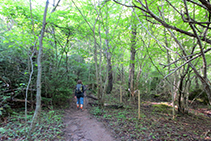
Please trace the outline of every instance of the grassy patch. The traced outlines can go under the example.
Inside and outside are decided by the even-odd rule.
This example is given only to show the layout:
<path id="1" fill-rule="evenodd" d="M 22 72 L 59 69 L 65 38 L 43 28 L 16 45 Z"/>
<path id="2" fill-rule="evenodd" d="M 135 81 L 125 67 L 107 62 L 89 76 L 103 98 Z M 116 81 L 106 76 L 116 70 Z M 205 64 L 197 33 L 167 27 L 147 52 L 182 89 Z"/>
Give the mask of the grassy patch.
<path id="1" fill-rule="evenodd" d="M 171 114 L 172 110 L 172 107 L 169 106 L 165 104 L 161 103 L 162 104 L 155 104 L 151 106 L 154 108 L 153 111 L 163 113 Z"/>

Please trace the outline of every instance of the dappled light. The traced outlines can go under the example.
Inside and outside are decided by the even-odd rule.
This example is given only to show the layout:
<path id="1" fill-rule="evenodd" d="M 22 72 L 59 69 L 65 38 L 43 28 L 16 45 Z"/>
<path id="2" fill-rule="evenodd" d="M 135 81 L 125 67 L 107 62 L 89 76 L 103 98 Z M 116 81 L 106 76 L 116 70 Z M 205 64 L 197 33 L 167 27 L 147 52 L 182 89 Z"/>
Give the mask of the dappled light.
<path id="1" fill-rule="evenodd" d="M 185 0 L 181 1 L 175 0 L 138 0 L 133 1 L 119 0 L 0 0 L 0 140 L 40 141 L 44 140 L 51 141 L 109 141 L 176 140 L 180 141 L 195 140 L 211 140 L 211 53 L 211 27 L 211 2 L 206 0 Z"/>

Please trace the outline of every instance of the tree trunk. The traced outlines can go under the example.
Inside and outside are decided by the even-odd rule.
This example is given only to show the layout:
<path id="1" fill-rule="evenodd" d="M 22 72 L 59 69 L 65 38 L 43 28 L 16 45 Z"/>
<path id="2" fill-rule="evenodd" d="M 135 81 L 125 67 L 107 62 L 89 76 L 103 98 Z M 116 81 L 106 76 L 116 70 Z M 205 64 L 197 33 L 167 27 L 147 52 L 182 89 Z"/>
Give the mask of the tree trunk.
<path id="1" fill-rule="evenodd" d="M 99 51 L 100 55 L 99 62 L 99 82 L 100 86 L 98 87 L 100 87 L 98 93 L 98 99 L 99 99 L 98 103 L 101 109 L 102 107 L 103 109 L 103 85 L 102 70 L 102 66 L 101 68 L 102 64 L 101 66 L 102 62 L 102 50 L 101 45 L 102 43 L 100 31 L 101 31 L 101 27 L 99 24 L 99 31 L 98 31 L 100 36 L 100 40 Z"/>
<path id="2" fill-rule="evenodd" d="M 134 64 L 136 51 L 132 46 L 131 48 L 131 56 L 130 60 L 131 60 L 130 66 L 129 77 L 129 88 L 131 89 L 130 85 L 131 87 L 131 82 L 134 83 L 133 81 L 130 81 L 134 78 L 135 66 L 135 62 Z"/>
<path id="3" fill-rule="evenodd" d="M 131 48 L 130 53 L 131 51 L 130 55 L 131 54 L 130 62 L 131 60 L 130 65 L 129 80 L 128 82 L 130 83 L 128 84 L 131 92 L 133 91 L 133 87 L 132 89 L 131 86 L 134 86 L 134 81 L 133 78 L 134 80 L 135 65 L 135 60 L 136 48 L 135 50 L 136 45 L 136 41 L 137 27 L 135 24 L 135 22 L 136 18 L 134 14 L 134 10 L 133 9 L 132 16 L 132 31 L 131 44 Z M 133 84 L 131 84 L 132 82 Z"/>
<path id="4" fill-rule="evenodd" d="M 31 135 L 34 128 L 34 126 L 38 119 L 40 115 L 41 109 L 41 79 L 42 71 L 42 67 L 41 63 L 42 57 L 43 48 L 42 43 L 44 35 L 45 28 L 46 24 L 46 18 L 48 6 L 49 3 L 48 0 L 46 2 L 45 11 L 44 9 L 43 23 L 41 33 L 39 40 L 39 52 L 37 60 L 38 69 L 37 80 L 37 85 L 36 102 L 36 107 L 35 111 L 31 124 L 28 134 L 28 139 L 31 140 Z"/>
<path id="5" fill-rule="evenodd" d="M 198 78 L 199 77 L 195 76 L 195 86 L 196 84 L 195 88 L 198 89 L 199 89 L 199 85 Z"/>
<path id="6" fill-rule="evenodd" d="M 108 84 L 106 93 L 108 94 L 112 91 L 113 85 L 113 75 L 111 61 L 111 56 L 110 52 L 107 52 L 106 56 L 107 55 L 108 72 Z"/>
<path id="7" fill-rule="evenodd" d="M 106 50 L 107 64 L 108 68 L 107 66 L 108 72 L 108 84 L 106 92 L 108 94 L 112 91 L 113 85 L 113 75 L 111 61 L 111 54 L 109 48 L 110 50 L 109 43 L 109 42 L 107 38 L 105 39 L 107 49 Z M 107 28 L 106 32 L 106 36 L 108 37 L 109 32 Z"/>
<path id="8" fill-rule="evenodd" d="M 183 86 L 183 81 L 185 76 L 183 76 L 185 75 L 181 76 L 179 84 L 179 88 L 178 101 L 178 112 L 184 114 L 184 109 L 185 109 L 183 104 L 182 103 L 183 97 L 184 99 Z"/>

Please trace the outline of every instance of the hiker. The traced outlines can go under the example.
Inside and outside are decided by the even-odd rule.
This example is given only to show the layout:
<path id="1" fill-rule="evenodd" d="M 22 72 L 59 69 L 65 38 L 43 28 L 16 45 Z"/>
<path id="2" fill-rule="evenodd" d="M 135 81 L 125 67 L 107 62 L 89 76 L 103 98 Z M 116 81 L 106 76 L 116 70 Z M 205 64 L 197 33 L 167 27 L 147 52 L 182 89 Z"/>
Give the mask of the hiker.
<path id="1" fill-rule="evenodd" d="M 76 102 L 77 106 L 77 109 L 79 109 L 79 106 L 81 110 L 83 110 L 83 106 L 84 96 L 84 92 L 85 90 L 84 85 L 83 85 L 81 80 L 78 80 L 77 83 L 75 91 L 75 98 L 77 98 L 77 104 Z"/>

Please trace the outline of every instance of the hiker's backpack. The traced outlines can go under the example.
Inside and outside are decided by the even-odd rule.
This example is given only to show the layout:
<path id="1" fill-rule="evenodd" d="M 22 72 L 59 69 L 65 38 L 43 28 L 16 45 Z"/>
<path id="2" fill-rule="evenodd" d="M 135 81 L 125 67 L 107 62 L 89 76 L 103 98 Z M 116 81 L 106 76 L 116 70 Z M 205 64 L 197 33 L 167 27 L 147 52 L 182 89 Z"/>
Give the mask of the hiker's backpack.
<path id="1" fill-rule="evenodd" d="M 76 92 L 75 90 L 76 94 L 79 94 L 83 92 L 82 85 L 81 84 L 77 84 L 76 88 Z"/>

